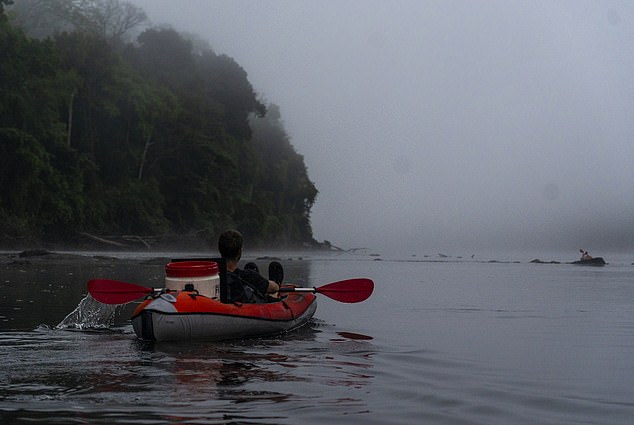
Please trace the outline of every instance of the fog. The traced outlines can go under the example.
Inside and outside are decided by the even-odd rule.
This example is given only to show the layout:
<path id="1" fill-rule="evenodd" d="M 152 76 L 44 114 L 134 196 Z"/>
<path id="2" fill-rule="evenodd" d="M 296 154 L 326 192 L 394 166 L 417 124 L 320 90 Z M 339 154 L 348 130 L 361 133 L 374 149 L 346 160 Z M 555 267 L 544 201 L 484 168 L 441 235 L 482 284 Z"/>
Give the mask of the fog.
<path id="1" fill-rule="evenodd" d="M 366 247 L 375 250 L 421 253 L 450 251 L 457 254 L 501 250 L 569 250 L 572 257 L 580 247 L 600 256 L 599 250 L 634 250 L 634 3 L 630 1 L 356 1 L 134 0 L 155 24 L 169 24 L 178 30 L 196 33 L 209 42 L 214 51 L 232 56 L 246 71 L 260 99 L 280 105 L 283 121 L 297 151 L 304 156 L 310 176 L 320 192 L 310 216 L 315 238 L 346 248 Z"/>

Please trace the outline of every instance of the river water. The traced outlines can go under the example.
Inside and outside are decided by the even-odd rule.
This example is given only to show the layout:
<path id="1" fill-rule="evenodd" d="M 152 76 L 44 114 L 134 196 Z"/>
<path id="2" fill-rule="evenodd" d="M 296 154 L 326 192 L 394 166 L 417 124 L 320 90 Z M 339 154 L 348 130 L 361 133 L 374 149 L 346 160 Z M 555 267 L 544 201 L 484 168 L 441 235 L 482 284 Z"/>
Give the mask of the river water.
<path id="1" fill-rule="evenodd" d="M 432 255 L 393 259 L 372 255 L 280 254 L 287 281 L 311 287 L 351 277 L 369 277 L 376 283 L 373 296 L 361 304 L 343 304 L 320 295 L 316 317 L 307 327 L 281 337 L 225 342 L 146 343 L 136 339 L 128 319 L 134 304 L 106 311 L 84 301 L 87 280 L 94 277 L 117 279 L 149 286 L 161 286 L 165 261 L 173 255 L 83 253 L 83 257 L 21 258 L 5 252 L 0 283 L 0 423 L 15 424 L 325 424 L 633 424 L 634 413 L 634 255 L 606 256 L 609 264 L 601 269 L 563 264 L 532 264 L 529 258 L 457 258 Z M 259 259 L 260 270 L 266 269 L 267 259 Z"/>

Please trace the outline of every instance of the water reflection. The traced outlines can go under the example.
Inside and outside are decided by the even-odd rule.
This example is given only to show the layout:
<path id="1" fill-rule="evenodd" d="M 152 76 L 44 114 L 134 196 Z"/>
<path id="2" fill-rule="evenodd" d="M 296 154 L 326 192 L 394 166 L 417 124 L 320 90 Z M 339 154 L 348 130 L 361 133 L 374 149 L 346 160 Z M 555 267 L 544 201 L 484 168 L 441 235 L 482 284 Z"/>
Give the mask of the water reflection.
<path id="1" fill-rule="evenodd" d="M 322 331 L 312 325 L 284 337 L 216 343 L 149 343 L 137 341 L 135 345 L 141 356 L 146 359 L 146 366 L 157 368 L 173 377 L 173 384 L 182 388 L 178 394 L 192 400 L 200 400 L 201 396 L 218 400 L 229 400 L 238 403 L 270 401 L 274 403 L 295 402 L 313 397 L 298 390 L 306 383 L 316 383 L 338 388 L 361 388 L 371 383 L 374 376 L 367 372 L 372 369 L 374 353 L 369 346 L 362 349 L 353 340 L 347 345 L 332 339 L 325 341 L 318 340 Z M 352 401 L 348 396 L 345 403 Z"/>

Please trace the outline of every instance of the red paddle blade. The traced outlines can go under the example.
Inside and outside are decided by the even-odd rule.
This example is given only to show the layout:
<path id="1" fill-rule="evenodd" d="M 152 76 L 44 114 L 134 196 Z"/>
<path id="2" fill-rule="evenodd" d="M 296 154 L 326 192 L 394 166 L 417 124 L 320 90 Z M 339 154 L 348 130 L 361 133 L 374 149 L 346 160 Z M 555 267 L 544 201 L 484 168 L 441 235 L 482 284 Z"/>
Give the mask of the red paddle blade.
<path id="1" fill-rule="evenodd" d="M 145 296 L 153 292 L 153 289 L 134 284 L 108 279 L 93 279 L 88 282 L 88 291 L 93 298 L 98 301 L 105 304 L 123 304 L 128 303 Z"/>
<path id="2" fill-rule="evenodd" d="M 316 292 L 322 294 L 340 302 L 349 303 L 354 303 L 361 302 L 367 299 L 373 292 L 374 284 L 372 280 L 365 278 L 354 278 L 331 283 L 317 288 L 315 288 Z"/>

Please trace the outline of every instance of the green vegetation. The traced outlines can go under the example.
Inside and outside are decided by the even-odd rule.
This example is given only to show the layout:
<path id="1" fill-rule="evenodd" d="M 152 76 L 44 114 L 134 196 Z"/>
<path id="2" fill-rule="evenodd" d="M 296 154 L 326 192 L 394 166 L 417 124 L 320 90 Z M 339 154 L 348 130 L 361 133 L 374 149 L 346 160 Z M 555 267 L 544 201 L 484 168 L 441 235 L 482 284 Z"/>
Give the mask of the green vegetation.
<path id="1" fill-rule="evenodd" d="M 17 241 L 79 241 L 82 234 L 151 236 L 172 239 L 201 239 L 214 245 L 217 233 L 230 226 L 242 231 L 251 244 L 314 244 L 309 217 L 318 190 L 309 179 L 302 155 L 296 153 L 282 125 L 278 108 L 274 105 L 265 106 L 257 98 L 244 70 L 231 57 L 216 54 L 208 47 L 171 29 L 149 28 L 139 34 L 134 43 L 124 38 L 146 18 L 143 12 L 130 4 L 113 0 L 23 0 L 12 6 L 10 0 L 0 0 L 0 243 L 5 245 Z"/>

